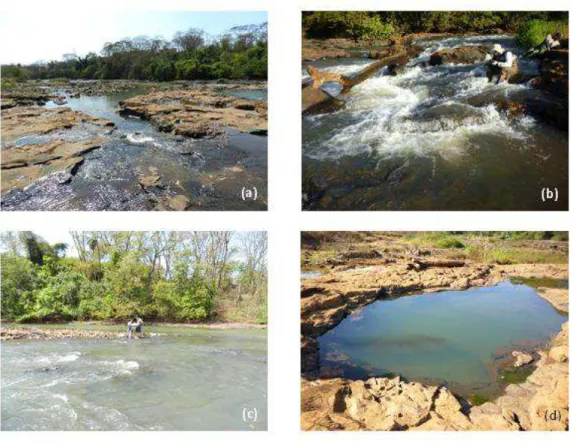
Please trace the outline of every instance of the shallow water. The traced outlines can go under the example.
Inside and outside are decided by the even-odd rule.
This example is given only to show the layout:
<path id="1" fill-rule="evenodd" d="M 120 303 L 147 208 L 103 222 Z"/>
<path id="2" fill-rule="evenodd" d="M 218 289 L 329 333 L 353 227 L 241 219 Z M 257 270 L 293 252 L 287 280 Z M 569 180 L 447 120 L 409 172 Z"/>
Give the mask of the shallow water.
<path id="1" fill-rule="evenodd" d="M 497 360 L 515 349 L 532 349 L 547 343 L 552 335 L 558 332 L 567 318 L 559 313 L 531 287 L 504 282 L 492 287 L 477 288 L 464 291 L 451 291 L 407 296 L 391 300 L 378 301 L 354 313 L 333 329 L 320 338 L 320 362 L 322 367 L 342 369 L 344 377 L 363 378 L 370 376 L 397 373 L 409 379 L 448 385 L 454 391 L 463 394 L 473 393 L 491 389 L 499 379 Z"/>
<path id="2" fill-rule="evenodd" d="M 57 174 L 28 186 L 24 191 L 13 191 L 3 197 L 2 208 L 8 210 L 149 210 L 154 208 L 153 200 L 164 196 L 185 195 L 190 199 L 194 209 L 205 210 L 265 210 L 267 187 L 267 138 L 229 130 L 224 146 L 217 140 L 202 139 L 198 140 L 177 138 L 158 131 L 149 123 L 138 118 L 119 116 L 119 101 L 143 93 L 139 89 L 102 96 L 82 96 L 78 98 L 69 98 L 66 106 L 93 116 L 109 119 L 116 124 L 117 130 L 99 130 L 97 135 L 106 137 L 106 141 L 101 148 L 85 155 L 85 161 L 71 181 L 66 174 Z M 16 140 L 16 145 L 44 142 L 54 139 L 66 139 L 76 141 L 93 137 L 93 130 L 84 125 L 70 130 Z M 155 173 L 160 174 L 163 188 L 150 188 L 151 195 L 144 193 L 139 184 L 139 176 Z M 259 197 L 257 201 L 243 201 L 241 197 L 242 187 L 257 187 Z M 46 107 L 58 107 L 52 102 L 47 102 Z"/>
<path id="3" fill-rule="evenodd" d="M 223 88 L 216 91 L 223 95 L 231 96 L 248 100 L 267 100 L 268 95 L 266 89 L 227 89 Z"/>
<path id="4" fill-rule="evenodd" d="M 301 271 L 301 279 L 314 279 L 320 277 L 323 273 L 320 271 Z"/>
<path id="5" fill-rule="evenodd" d="M 306 209 L 325 210 L 406 210 L 453 209 L 476 210 L 546 210 L 567 208 L 568 135 L 529 116 L 511 118 L 494 106 L 498 101 L 555 100 L 548 94 L 526 85 L 489 84 L 482 64 L 422 68 L 414 65 L 429 59 L 431 54 L 443 48 L 499 42 L 519 54 L 512 39 L 505 36 L 488 36 L 419 41 L 427 49 L 415 59 L 411 60 L 404 73 L 397 76 L 386 75 L 386 69 L 353 88 L 345 97 L 347 104 L 342 110 L 333 113 L 303 117 L 303 184 L 306 194 L 303 203 Z M 352 76 L 372 60 L 358 59 L 324 60 L 312 64 L 318 67 Z M 563 197 L 556 203 L 542 203 L 540 194 L 543 187 L 558 188 Z M 520 72 L 535 73 L 538 67 L 534 61 L 519 59 Z M 326 85 L 326 89 L 333 94 L 341 92 L 336 85 Z"/>
<path id="6" fill-rule="evenodd" d="M 63 340 L 8 342 L 2 342 L 2 430 L 267 430 L 267 340 L 265 331 L 220 331 L 186 330 L 179 335 L 163 335 L 141 340 Z M 244 423 L 243 408 L 250 410 L 257 408 L 257 423 Z"/>

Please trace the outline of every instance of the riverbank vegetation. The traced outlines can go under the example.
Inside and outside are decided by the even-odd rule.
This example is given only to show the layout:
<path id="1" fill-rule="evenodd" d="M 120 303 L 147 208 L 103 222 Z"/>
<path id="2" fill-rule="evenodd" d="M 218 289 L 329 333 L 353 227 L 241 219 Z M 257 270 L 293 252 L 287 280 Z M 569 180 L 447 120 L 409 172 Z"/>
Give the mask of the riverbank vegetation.
<path id="1" fill-rule="evenodd" d="M 568 241 L 568 232 L 516 231 L 497 232 L 304 232 L 302 236 L 303 258 L 303 267 L 308 269 L 322 267 L 339 260 L 338 256 L 347 254 L 350 246 L 355 254 L 365 253 L 373 248 L 379 252 L 378 258 L 383 259 L 394 252 L 397 245 L 417 249 L 422 253 L 429 250 L 439 250 L 443 256 L 452 259 L 470 260 L 474 262 L 505 265 L 518 264 L 551 263 L 556 264 L 568 262 L 567 250 L 563 243 Z M 363 251 L 359 244 L 363 244 Z"/>
<path id="2" fill-rule="evenodd" d="M 265 80 L 267 76 L 267 28 L 265 23 L 260 25 L 251 25 L 235 27 L 218 37 L 208 36 L 203 30 L 192 28 L 184 32 L 177 32 L 171 40 L 155 37 L 142 36 L 106 43 L 99 54 L 92 52 L 84 56 L 73 54 L 64 54 L 62 61 L 42 61 L 29 65 L 6 65 L 1 67 L 3 87 L 11 82 L 33 79 L 52 79 L 56 78 L 77 79 L 123 79 L 161 81 L 184 80 L 209 80 L 226 79 Z"/>
<path id="3" fill-rule="evenodd" d="M 302 26 L 304 35 L 308 38 L 322 39 L 331 38 L 346 38 L 369 41 L 395 37 L 405 34 L 420 33 L 441 33 L 445 32 L 456 33 L 483 32 L 495 30 L 517 33 L 524 29 L 522 43 L 529 45 L 539 44 L 547 34 L 561 31 L 564 36 L 567 32 L 568 13 L 559 11 L 524 12 L 510 11 L 431 11 L 427 12 L 401 11 L 374 12 L 358 11 L 318 11 L 316 12 L 303 12 Z M 537 38 L 542 34 L 542 39 Z"/>
<path id="4" fill-rule="evenodd" d="M 138 314 L 147 320 L 171 322 L 241 322 L 266 323 L 267 311 L 266 234 L 261 232 L 242 233 L 224 232 L 70 232 L 77 256 L 67 256 L 70 247 L 67 243 L 51 244 L 32 232 L 7 233 L 2 236 L 2 318 L 22 322 L 51 322 L 75 320 L 123 321 Z"/>

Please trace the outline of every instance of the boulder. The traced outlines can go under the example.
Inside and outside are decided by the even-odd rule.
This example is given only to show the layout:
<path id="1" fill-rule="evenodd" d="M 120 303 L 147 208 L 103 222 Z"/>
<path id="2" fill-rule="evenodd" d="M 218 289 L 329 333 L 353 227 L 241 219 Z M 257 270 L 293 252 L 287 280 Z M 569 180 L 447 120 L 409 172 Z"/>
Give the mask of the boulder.
<path id="1" fill-rule="evenodd" d="M 561 363 L 569 361 L 568 360 L 568 346 L 562 345 L 564 346 L 560 346 L 552 347 L 549 352 L 548 356 L 553 360 Z"/>
<path id="2" fill-rule="evenodd" d="M 478 45 L 476 46 L 464 46 L 456 48 L 446 49 L 441 50 L 431 55 L 430 60 L 430 66 L 438 66 L 444 64 L 473 64 L 483 62 L 486 56 L 489 52 L 491 48 L 485 45 Z"/>

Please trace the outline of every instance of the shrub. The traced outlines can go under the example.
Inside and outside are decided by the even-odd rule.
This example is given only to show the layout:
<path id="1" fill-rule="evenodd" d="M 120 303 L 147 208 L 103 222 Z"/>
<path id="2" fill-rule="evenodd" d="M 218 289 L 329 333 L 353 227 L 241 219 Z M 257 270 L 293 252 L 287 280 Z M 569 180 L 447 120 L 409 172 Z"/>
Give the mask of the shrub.
<path id="1" fill-rule="evenodd" d="M 465 248 L 465 246 L 462 242 L 457 239 L 453 237 L 444 237 L 437 240 L 435 245 L 439 248 L 452 248 L 461 249 Z"/>
<path id="2" fill-rule="evenodd" d="M 554 34 L 558 32 L 565 36 L 568 35 L 568 23 L 564 21 L 529 20 L 519 30 L 516 37 L 516 40 L 519 45 L 523 47 L 528 48 L 536 46 L 543 42 L 548 34 Z"/>

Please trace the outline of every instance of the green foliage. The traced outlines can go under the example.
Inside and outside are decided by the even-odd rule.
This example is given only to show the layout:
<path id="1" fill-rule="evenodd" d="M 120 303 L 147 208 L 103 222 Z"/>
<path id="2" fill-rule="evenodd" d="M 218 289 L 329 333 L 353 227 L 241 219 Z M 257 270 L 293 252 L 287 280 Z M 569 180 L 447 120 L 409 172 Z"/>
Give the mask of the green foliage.
<path id="1" fill-rule="evenodd" d="M 185 33 L 178 33 L 171 42 L 158 38 L 138 37 L 105 44 L 100 55 L 91 53 L 83 57 L 75 55 L 64 55 L 64 61 L 54 61 L 41 65 L 36 64 L 27 66 L 13 65 L 2 66 L 2 77 L 24 82 L 28 78 L 37 79 L 53 79 L 57 78 L 76 79 L 124 79 L 162 81 L 186 80 L 243 79 L 259 79 L 263 80 L 267 78 L 267 38 L 247 33 L 233 37 L 225 36 L 207 42 L 201 30 L 192 29 Z"/>
<path id="2" fill-rule="evenodd" d="M 478 393 L 474 393 L 469 399 L 472 405 L 477 406 L 479 406 L 486 403 L 488 401 L 487 397 L 484 396 Z"/>
<path id="3" fill-rule="evenodd" d="M 467 246 L 459 240 L 456 233 L 442 232 L 429 232 L 427 233 L 417 233 L 406 239 L 411 242 L 419 245 L 430 246 L 446 249 L 448 248 L 463 249 Z"/>
<path id="4" fill-rule="evenodd" d="M 506 384 L 519 384 L 525 382 L 528 377 L 532 374 L 535 369 L 535 365 L 527 365 L 519 367 L 510 367 L 504 370 L 500 378 L 501 381 Z"/>
<path id="5" fill-rule="evenodd" d="M 35 301 L 35 291 L 41 284 L 37 267 L 25 258 L 9 254 L 2 254 L 1 261 L 2 292 L 1 294 L 2 318 L 11 318 L 21 316 L 29 313 L 34 309 Z"/>
<path id="6" fill-rule="evenodd" d="M 337 11 L 320 11 L 303 15 L 303 25 L 309 38 L 321 38 L 344 37 L 351 38 L 355 40 L 365 40 L 370 41 L 383 39 L 392 36 L 395 32 L 393 25 L 390 23 L 383 23 L 380 16 L 368 12 L 356 11 L 343 12 Z"/>
<path id="7" fill-rule="evenodd" d="M 4 79 L 12 79 L 17 82 L 24 82 L 29 78 L 29 74 L 27 70 L 19 65 L 0 65 L 1 77 Z"/>
<path id="8" fill-rule="evenodd" d="M 521 46 L 527 48 L 535 47 L 543 42 L 548 34 L 553 35 L 558 32 L 565 36 L 568 35 L 568 21 L 562 21 L 532 20 L 525 23 L 519 30 L 516 37 L 517 43 Z"/>
<path id="9" fill-rule="evenodd" d="M 178 264 L 175 269 L 175 274 L 172 280 L 167 281 L 163 280 L 157 283 L 154 290 L 154 300 L 156 305 L 157 313 L 161 316 L 172 320 L 183 321 L 203 321 L 209 318 L 215 305 L 213 300 L 214 294 L 207 286 L 204 281 L 196 276 L 189 277 L 188 268 L 182 264 Z"/>
<path id="10" fill-rule="evenodd" d="M 402 33 L 429 32 L 481 32 L 496 28 L 511 32 L 515 32 L 531 20 L 541 20 L 555 22 L 559 21 L 559 27 L 552 31 L 548 30 L 543 37 L 548 33 L 560 30 L 568 18 L 567 12 L 559 11 L 526 12 L 504 11 L 427 11 L 423 12 L 409 11 L 368 12 L 358 11 L 317 11 L 317 12 L 303 12 L 303 31 L 308 38 L 334 38 L 338 37 L 368 40 L 380 40 Z"/>
<path id="11" fill-rule="evenodd" d="M 182 322 L 205 321 L 214 319 L 266 323 L 266 236 L 254 236 L 252 242 L 246 241 L 250 246 L 245 263 L 231 260 L 234 249 L 231 245 L 231 232 L 188 233 L 122 232 L 104 233 L 77 233 L 73 238 L 79 257 L 65 257 L 65 247 L 61 244 L 50 245 L 38 236 L 30 234 L 3 234 L 3 246 L 6 251 L 1 254 L 2 296 L 2 318 L 26 322 L 38 322 L 80 320 L 102 320 L 123 321 L 137 314 L 146 319 Z"/>

